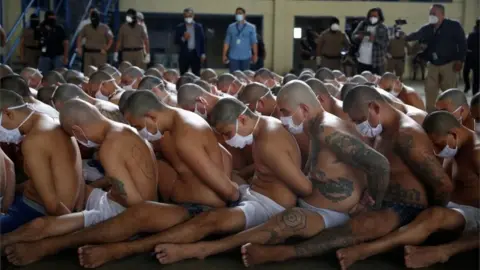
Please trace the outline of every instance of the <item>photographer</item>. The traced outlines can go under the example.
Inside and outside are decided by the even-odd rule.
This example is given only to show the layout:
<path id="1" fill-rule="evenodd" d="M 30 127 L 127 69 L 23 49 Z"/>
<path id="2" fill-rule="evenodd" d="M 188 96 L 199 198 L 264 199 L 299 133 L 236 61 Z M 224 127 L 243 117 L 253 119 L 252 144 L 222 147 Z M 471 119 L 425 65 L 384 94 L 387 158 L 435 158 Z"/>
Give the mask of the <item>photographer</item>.
<path id="1" fill-rule="evenodd" d="M 410 51 L 408 43 L 405 39 L 405 33 L 400 29 L 400 25 L 406 24 L 406 20 L 396 20 L 396 24 L 394 27 L 394 38 L 389 40 L 389 44 L 387 50 L 387 71 L 395 74 L 401 80 L 403 76 L 405 67 L 405 58 L 406 54 L 405 50 Z"/>
<path id="2" fill-rule="evenodd" d="M 387 27 L 383 24 L 384 20 L 383 11 L 379 8 L 375 8 L 368 11 L 366 21 L 362 21 L 357 27 L 352 34 L 352 37 L 355 42 L 359 43 L 359 48 L 357 58 L 358 61 L 357 72 L 361 73 L 364 71 L 370 71 L 381 76 L 384 72 L 385 58 L 389 39 Z"/>
<path id="3" fill-rule="evenodd" d="M 417 31 L 408 35 L 405 41 L 420 41 L 427 44 L 425 52 L 426 59 L 430 62 L 427 69 L 427 77 L 425 83 L 426 103 L 427 111 L 430 112 L 435 109 L 435 103 L 440 88 L 443 91 L 457 86 L 457 74 L 462 68 L 466 53 L 466 40 L 464 31 L 461 25 L 456 21 L 445 18 L 445 7 L 439 4 L 435 4 L 430 8 L 429 22 Z"/>

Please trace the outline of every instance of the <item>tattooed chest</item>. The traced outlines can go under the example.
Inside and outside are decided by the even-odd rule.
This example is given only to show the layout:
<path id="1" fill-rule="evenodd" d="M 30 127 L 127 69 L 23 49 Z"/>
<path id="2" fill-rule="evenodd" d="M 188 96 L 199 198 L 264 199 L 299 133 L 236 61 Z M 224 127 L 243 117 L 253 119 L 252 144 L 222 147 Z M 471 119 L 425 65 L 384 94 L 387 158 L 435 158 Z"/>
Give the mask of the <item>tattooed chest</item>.
<path id="1" fill-rule="evenodd" d="M 317 190 L 326 198 L 332 202 L 337 203 L 349 198 L 353 194 L 354 190 L 354 185 L 353 181 L 343 177 L 333 178 L 329 178 L 324 171 L 318 170 L 313 171 L 311 170 L 308 177 L 312 182 L 313 188 Z"/>

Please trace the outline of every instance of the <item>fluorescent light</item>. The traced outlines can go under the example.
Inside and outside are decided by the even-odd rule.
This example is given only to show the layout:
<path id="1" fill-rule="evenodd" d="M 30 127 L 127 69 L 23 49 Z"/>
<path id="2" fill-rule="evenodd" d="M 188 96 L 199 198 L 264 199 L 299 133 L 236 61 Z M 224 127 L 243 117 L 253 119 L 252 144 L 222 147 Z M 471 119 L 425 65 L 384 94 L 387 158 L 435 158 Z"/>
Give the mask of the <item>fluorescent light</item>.
<path id="1" fill-rule="evenodd" d="M 302 28 L 294 28 L 293 30 L 294 34 L 293 32 L 294 39 L 301 39 L 302 37 Z"/>

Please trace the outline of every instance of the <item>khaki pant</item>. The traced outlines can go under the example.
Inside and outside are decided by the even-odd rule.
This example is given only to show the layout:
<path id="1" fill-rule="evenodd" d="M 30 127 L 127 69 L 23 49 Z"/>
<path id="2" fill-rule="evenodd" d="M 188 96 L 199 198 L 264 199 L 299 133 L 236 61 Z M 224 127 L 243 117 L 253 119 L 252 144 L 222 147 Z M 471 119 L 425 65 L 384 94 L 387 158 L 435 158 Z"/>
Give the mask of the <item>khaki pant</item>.
<path id="1" fill-rule="evenodd" d="M 453 68 L 453 61 L 444 65 L 437 66 L 429 63 L 427 67 L 427 76 L 425 80 L 425 86 L 426 104 L 427 112 L 431 112 L 435 110 L 435 106 L 436 100 L 438 96 L 439 90 L 444 91 L 453 88 L 457 87 L 457 75 Z"/>
<path id="2" fill-rule="evenodd" d="M 89 65 L 94 66 L 98 68 L 99 67 L 103 65 L 107 62 L 107 55 L 101 53 L 91 52 L 86 52 L 83 54 L 84 62 L 84 71 L 82 72 L 86 73 Z"/>
<path id="3" fill-rule="evenodd" d="M 405 67 L 405 60 L 403 59 L 399 59 L 389 58 L 387 61 L 387 71 L 390 72 L 395 73 L 401 80 L 402 78 L 404 73 Z"/>
<path id="4" fill-rule="evenodd" d="M 128 61 L 134 66 L 136 66 L 142 69 L 144 69 L 146 68 L 146 64 L 142 61 L 144 61 L 144 57 L 143 50 L 138 50 L 140 51 L 123 51 L 122 54 L 122 61 Z"/>
<path id="5" fill-rule="evenodd" d="M 335 59 L 337 58 L 330 58 L 322 57 L 321 60 L 321 66 L 324 67 L 328 68 L 332 70 L 340 70 L 341 68 L 341 58 Z"/>

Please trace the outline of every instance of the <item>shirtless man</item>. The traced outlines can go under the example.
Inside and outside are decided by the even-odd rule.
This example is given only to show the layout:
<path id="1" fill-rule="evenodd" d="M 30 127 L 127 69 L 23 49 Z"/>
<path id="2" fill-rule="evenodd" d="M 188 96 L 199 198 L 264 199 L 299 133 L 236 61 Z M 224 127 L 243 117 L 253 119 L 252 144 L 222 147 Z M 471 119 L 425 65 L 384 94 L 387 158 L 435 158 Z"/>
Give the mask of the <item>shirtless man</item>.
<path id="1" fill-rule="evenodd" d="M 475 130 L 475 121 L 470 112 L 470 108 L 466 97 L 463 91 L 453 88 L 455 89 L 450 89 L 443 92 L 438 96 L 435 106 L 437 110 L 442 110 L 447 111 L 451 113 L 465 126 L 471 130 Z"/>
<path id="2" fill-rule="evenodd" d="M 175 85 L 180 77 L 180 76 L 177 70 L 173 69 L 169 69 L 164 72 L 164 79 L 172 84 L 174 84 Z"/>
<path id="3" fill-rule="evenodd" d="M 66 83 L 66 81 L 63 76 L 59 72 L 55 71 L 51 70 L 53 71 L 50 71 L 46 74 L 43 75 L 42 81 L 41 85 L 43 86 L 60 85 L 64 83 Z"/>
<path id="4" fill-rule="evenodd" d="M 207 82 L 212 82 L 212 80 L 216 80 L 217 79 L 217 75 L 215 71 L 213 69 L 209 68 L 202 70 L 200 77 L 201 79 Z"/>
<path id="5" fill-rule="evenodd" d="M 350 83 L 346 83 L 340 88 L 340 92 L 338 96 L 338 99 L 342 101 L 344 100 L 348 92 L 352 89 L 361 84 L 356 83 L 348 82 Z"/>
<path id="6" fill-rule="evenodd" d="M 280 113 L 278 109 L 277 110 L 276 100 L 269 88 L 261 83 L 255 82 L 256 83 L 251 83 L 245 86 L 239 94 L 237 98 L 242 102 L 248 106 L 250 110 L 261 113 L 262 115 L 275 117 L 276 118 L 280 118 Z"/>
<path id="7" fill-rule="evenodd" d="M 381 201 L 388 184 L 389 172 L 389 165 L 387 159 L 354 137 L 356 133 L 354 128 L 335 116 L 324 111 L 307 84 L 296 81 L 288 84 L 281 90 L 277 100 L 283 114 L 292 117 L 304 116 L 305 125 L 309 127 L 309 134 L 312 143 L 311 154 L 306 170 L 309 180 L 306 181 L 314 187 L 311 194 L 300 196 L 299 204 L 301 208 L 292 208 L 277 215 L 262 225 L 221 240 L 212 242 L 203 242 L 187 245 L 158 245 L 156 251 L 161 253 L 157 255 L 161 263 L 170 263 L 180 259 L 191 257 L 203 258 L 210 255 L 231 249 L 246 243 L 251 242 L 262 244 L 277 244 L 292 236 L 308 238 L 327 228 L 341 225 L 349 219 L 348 212 L 356 211 L 360 198 L 369 190 L 377 202 Z M 288 134 L 284 131 L 270 129 L 275 122 L 268 117 L 260 117 L 261 121 L 257 129 L 258 135 L 254 130 L 254 145 L 256 157 L 257 170 L 267 167 L 274 178 L 283 181 L 306 178 L 298 169 L 298 149 L 296 160 L 280 159 L 289 155 L 278 153 L 286 150 L 279 146 L 287 145 Z M 264 155 L 260 155 L 263 147 L 268 147 L 270 142 L 272 148 L 265 153 L 273 154 L 275 158 Z M 268 141 L 263 141 L 259 137 L 263 131 L 269 137 Z M 255 186 L 262 184 L 263 172 L 259 177 Z M 229 136 L 233 135 L 233 128 L 230 126 Z M 222 122 L 218 122 L 217 126 L 222 129 Z M 262 121 L 269 125 L 262 127 Z M 367 189 L 367 178 L 370 185 Z M 226 109 L 220 113 L 227 113 Z M 287 160 L 291 163 L 289 168 Z"/>
<path id="8" fill-rule="evenodd" d="M 249 265 L 272 261 L 280 261 L 295 258 L 318 256 L 327 252 L 379 238 L 409 223 L 423 210 L 429 205 L 446 205 L 448 201 L 448 194 L 452 189 L 452 184 L 448 176 L 444 171 L 433 153 L 433 147 L 428 137 L 421 127 L 411 119 L 388 104 L 376 90 L 367 86 L 359 86 L 350 91 L 344 101 L 343 106 L 344 110 L 357 125 L 357 129 L 364 136 L 375 138 L 375 149 L 384 154 L 390 164 L 390 182 L 382 205 L 382 209 L 378 211 L 369 211 L 355 216 L 346 224 L 323 232 L 302 243 L 292 246 L 249 246 L 244 252 Z M 337 256 L 341 264 L 345 264 L 343 252 L 338 252 Z M 356 157 L 355 161 L 370 159 L 364 155 Z M 362 201 L 358 207 L 362 208 L 366 205 Z M 298 220 L 304 220 L 306 216 L 299 216 Z M 426 190 L 432 191 L 427 198 Z M 376 204 L 378 199 L 373 198 Z M 349 149 L 348 146 L 341 149 Z"/>
<path id="9" fill-rule="evenodd" d="M 191 84 L 187 84 L 179 88 L 178 93 L 178 106 L 183 109 L 193 112 L 205 119 L 208 119 L 214 107 L 221 98 L 220 97 L 207 92 L 197 85 Z M 248 146 L 243 149 L 235 148 L 227 145 L 223 137 L 216 133 L 218 142 L 224 146 L 232 156 L 232 164 L 233 170 L 237 171 L 238 175 L 245 179 L 251 178 L 253 171 L 253 167 L 251 166 L 253 162 L 252 158 L 251 147 Z"/>
<path id="10" fill-rule="evenodd" d="M 277 119 L 260 116 L 254 113 L 238 100 L 231 98 L 226 98 L 219 101 L 214 107 L 210 121 L 211 125 L 224 137 L 227 143 L 233 147 L 243 148 L 247 145 L 252 145 L 255 168 L 255 173 L 250 185 L 240 186 L 241 196 L 239 205 L 234 208 L 214 210 L 207 214 L 198 216 L 181 225 L 164 232 L 164 239 L 159 238 L 159 243 L 191 243 L 199 240 L 213 233 L 228 233 L 237 232 L 257 226 L 265 222 L 271 217 L 285 210 L 295 206 L 297 198 L 307 196 L 312 192 L 312 184 L 303 174 L 300 168 L 300 153 L 294 138 L 285 130 Z M 181 252 L 182 246 L 160 244 L 155 249 L 160 263 L 172 263 L 181 259 L 185 258 Z"/>
<path id="11" fill-rule="evenodd" d="M 102 71 L 95 72 L 90 78 L 89 83 L 88 92 L 91 96 L 104 101 L 109 101 L 117 105 L 121 95 L 124 90 L 118 85 L 113 77 L 107 73 Z"/>
<path id="12" fill-rule="evenodd" d="M 141 90 L 146 90 L 151 91 L 164 103 L 170 106 L 172 106 L 176 107 L 177 105 L 177 98 L 166 91 L 164 82 L 160 78 L 152 76 L 145 76 L 140 82 L 138 85 L 138 89 Z"/>
<path id="13" fill-rule="evenodd" d="M 379 78 L 378 76 L 381 74 L 374 74 L 370 71 L 363 71 L 360 75 L 367 79 L 368 81 L 368 82 L 376 84 L 378 82 Z"/>
<path id="14" fill-rule="evenodd" d="M 230 95 L 234 97 L 237 97 L 240 92 L 241 89 L 244 88 L 244 83 L 242 82 L 237 78 L 231 74 L 229 73 L 224 73 L 218 77 L 217 85 L 217 89 L 222 92 Z"/>
<path id="15" fill-rule="evenodd" d="M 446 161 L 455 163 L 455 168 L 450 172 L 456 189 L 452 192 L 451 201 L 446 208 L 440 207 L 431 207 L 419 214 L 416 219 L 408 225 L 373 242 L 358 245 L 339 250 L 339 253 L 343 255 L 343 265 L 344 269 L 358 260 L 362 260 L 379 253 L 385 252 L 399 246 L 421 244 L 433 233 L 440 230 L 449 230 L 464 231 L 464 235 L 460 239 L 448 244 L 432 247 L 421 247 L 405 246 L 405 262 L 407 267 L 414 268 L 427 267 L 438 262 L 445 262 L 453 255 L 479 247 L 478 233 L 480 229 L 479 191 L 480 165 L 480 143 L 473 132 L 459 123 L 457 119 L 450 113 L 440 111 L 429 114 L 424 121 L 423 126 L 434 145 L 435 153 Z"/>
<path id="16" fill-rule="evenodd" d="M 138 67 L 134 66 L 128 68 L 122 73 L 121 80 L 121 84 L 123 89 L 126 90 L 131 90 L 138 89 L 138 86 L 144 75 L 144 71 Z"/>
<path id="17" fill-rule="evenodd" d="M 358 74 L 354 76 L 348 80 L 348 82 L 353 83 L 360 84 L 364 84 L 369 82 L 369 80 L 363 76 Z"/>
<path id="18" fill-rule="evenodd" d="M 350 119 L 346 113 L 342 110 L 343 102 L 331 95 L 326 86 L 323 82 L 319 80 L 314 78 L 315 79 L 310 79 L 306 82 L 308 86 L 310 86 L 311 90 L 312 90 L 319 101 L 321 105 L 325 111 L 336 116 L 345 121 L 349 121 Z"/>
<path id="19" fill-rule="evenodd" d="M 425 105 L 419 94 L 413 88 L 409 87 L 402 83 L 398 77 L 394 73 L 386 72 L 381 78 L 378 84 L 379 87 L 389 92 L 396 97 L 400 99 L 404 103 L 415 107 L 424 111 L 426 110 Z"/>
<path id="20" fill-rule="evenodd" d="M 102 66 L 99 71 L 102 71 L 110 75 L 114 78 L 117 85 L 121 85 L 122 79 L 122 73 L 116 68 L 115 67 L 108 64 L 107 64 L 103 66 Z"/>
<path id="21" fill-rule="evenodd" d="M 20 76 L 26 81 L 28 86 L 33 89 L 38 89 L 41 85 L 43 76 L 41 74 L 39 70 L 31 67 L 26 67 L 21 71 Z"/>
<path id="22" fill-rule="evenodd" d="M 53 217 L 36 219 L 3 238 L 3 244 L 7 246 L 6 251 L 9 261 L 15 265 L 25 265 L 35 262 L 45 256 L 53 254 L 65 248 L 72 246 L 72 241 L 68 234 L 86 227 L 92 226 L 122 213 L 126 208 L 143 206 L 143 201 L 157 201 L 157 170 L 154 155 L 147 143 L 131 127 L 106 119 L 93 105 L 78 99 L 67 101 L 60 112 L 60 119 L 63 130 L 70 136 L 74 137 L 81 144 L 90 148 L 99 148 L 99 159 L 105 170 L 105 174 L 110 180 L 112 187 L 108 192 L 86 186 L 84 199 L 85 211 L 67 215 L 57 218 Z M 73 165 L 64 167 L 71 171 Z M 39 164 L 39 159 L 35 158 L 35 164 Z M 54 148 L 58 148 L 57 140 Z"/>
<path id="23" fill-rule="evenodd" d="M 316 73 L 315 74 L 315 78 L 325 83 L 328 81 L 335 80 L 335 76 L 331 70 L 328 68 L 324 67 L 319 69 L 318 69 Z"/>
<path id="24" fill-rule="evenodd" d="M 9 90 L 0 90 L 0 142 L 18 144 L 22 142 L 21 149 L 24 160 L 24 169 L 29 179 L 26 183 L 23 194 L 16 196 L 10 208 L 5 215 L 0 215 L 0 233 L 5 234 L 13 231 L 22 225 L 38 217 L 45 216 L 60 216 L 72 212 L 82 199 L 84 184 L 81 173 L 81 160 L 79 150 L 74 140 L 64 133 L 59 124 L 50 117 L 35 111 L 23 101 L 22 97 Z M 2 247 L 7 243 L 6 237 L 2 237 Z"/>
<path id="25" fill-rule="evenodd" d="M 332 83 L 325 83 L 325 86 L 327 90 L 333 97 L 337 97 L 339 95 L 340 91 L 339 87 L 337 86 Z M 343 87 L 343 84 L 342 85 Z"/>
<path id="26" fill-rule="evenodd" d="M 0 79 L 0 84 L 3 89 L 11 90 L 22 97 L 25 103 L 29 103 L 35 111 L 42 113 L 51 117 L 58 120 L 59 116 L 58 112 L 51 107 L 47 105 L 33 97 L 33 95 L 25 80 L 21 76 L 17 75 L 10 75 Z"/>
<path id="27" fill-rule="evenodd" d="M 274 76 L 273 72 L 265 68 L 261 68 L 255 72 L 254 78 L 254 82 L 256 82 L 264 85 L 269 88 L 276 86 L 275 76 Z"/>
<path id="28" fill-rule="evenodd" d="M 126 122 L 117 105 L 113 104 L 109 102 L 94 98 L 88 95 L 77 86 L 72 84 L 65 84 L 56 88 L 51 99 L 51 103 L 59 112 L 63 108 L 65 103 L 70 100 L 75 99 L 80 99 L 96 107 L 102 115 L 111 120 L 121 123 L 126 123 Z"/>
<path id="29" fill-rule="evenodd" d="M 14 200 L 15 194 L 15 184 L 16 184 L 14 164 L 2 150 L 0 147 L 0 213 L 3 214 L 7 213 L 10 207 Z"/>
<path id="30" fill-rule="evenodd" d="M 472 97 L 470 104 L 470 109 L 473 120 L 474 118 L 475 124 L 475 129 L 477 136 L 479 136 L 480 138 L 480 93 L 478 93 Z"/>
<path id="31" fill-rule="evenodd" d="M 132 63 L 128 61 L 123 61 L 119 64 L 118 68 L 121 73 L 122 73 L 128 68 L 134 65 L 130 64 Z"/>
<path id="32" fill-rule="evenodd" d="M 334 75 L 336 80 L 340 82 L 344 82 L 343 83 L 347 82 L 347 78 L 348 79 L 344 73 L 342 71 L 338 70 L 333 70 L 332 72 Z"/>

